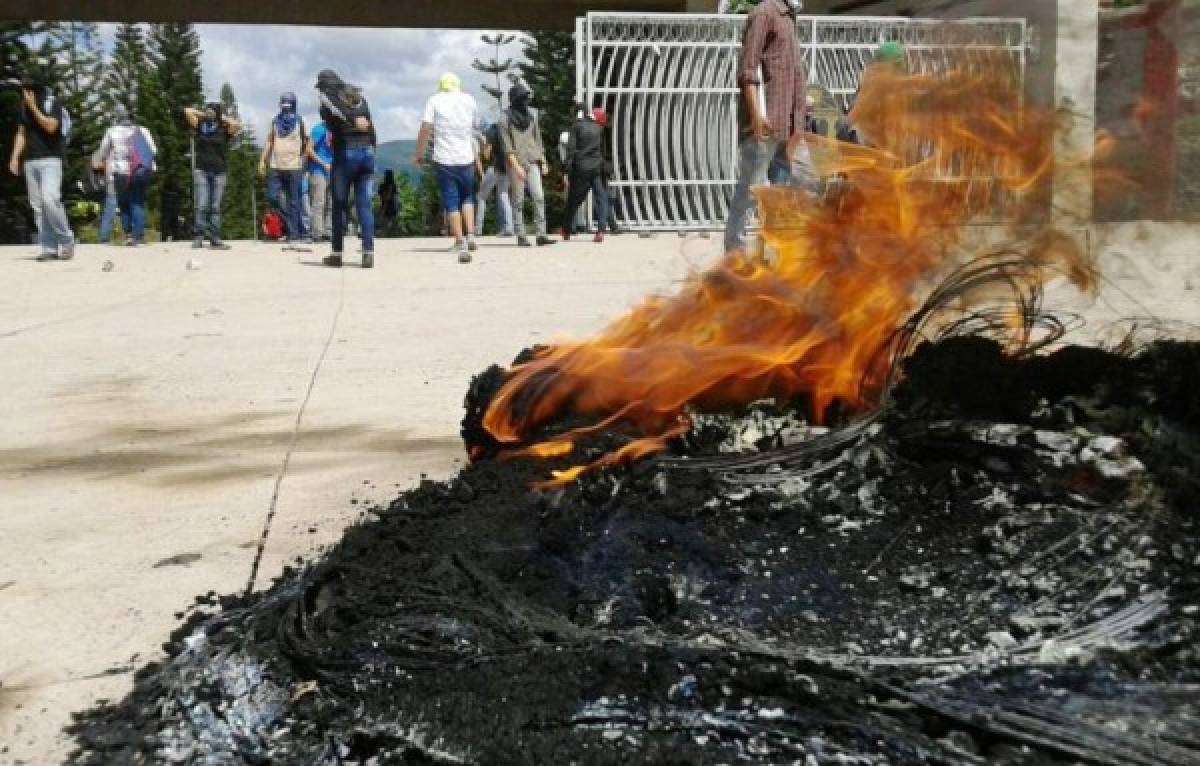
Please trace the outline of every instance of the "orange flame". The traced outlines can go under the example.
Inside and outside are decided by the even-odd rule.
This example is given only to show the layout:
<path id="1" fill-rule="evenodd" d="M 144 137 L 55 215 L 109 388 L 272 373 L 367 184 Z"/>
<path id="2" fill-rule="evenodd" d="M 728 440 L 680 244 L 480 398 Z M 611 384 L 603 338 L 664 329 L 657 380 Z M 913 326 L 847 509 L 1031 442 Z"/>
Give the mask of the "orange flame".
<path id="1" fill-rule="evenodd" d="M 976 63 L 975 72 L 962 69 L 939 75 L 911 75 L 880 66 L 867 73 L 851 118 L 871 146 L 855 146 L 808 137 L 823 176 L 841 179 L 823 200 L 795 187 L 758 189 L 764 252 L 730 252 L 711 270 L 691 276 L 674 296 L 653 295 L 590 340 L 547 347 L 532 361 L 514 368 L 485 415 L 484 425 L 501 444 L 520 444 L 542 426 L 568 413 L 597 419 L 592 424 L 512 454 L 564 456 L 580 436 L 620 424 L 631 426 L 640 438 L 590 464 L 558 473 L 542 486 L 564 485 L 588 469 L 637 458 L 664 448 L 669 439 L 688 430 L 688 411 L 731 409 L 765 397 L 808 397 L 813 420 L 819 422 L 833 401 L 860 411 L 878 403 L 883 374 L 880 351 L 939 279 L 968 256 L 959 246 L 963 223 L 1004 199 L 1011 199 L 1011 221 L 1022 222 L 1053 176 L 1055 114 L 1020 108 L 1020 86 L 1011 76 Z M 1080 252 L 1066 237 L 1050 236 L 1026 255 L 1033 263 L 1062 265 L 1080 287 L 1092 287 L 1092 273 Z"/>

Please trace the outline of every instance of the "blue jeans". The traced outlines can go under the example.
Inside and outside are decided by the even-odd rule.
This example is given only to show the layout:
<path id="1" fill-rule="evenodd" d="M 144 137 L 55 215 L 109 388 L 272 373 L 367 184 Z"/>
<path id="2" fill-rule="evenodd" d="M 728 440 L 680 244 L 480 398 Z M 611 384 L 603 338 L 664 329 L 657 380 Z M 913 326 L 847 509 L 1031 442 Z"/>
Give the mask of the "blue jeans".
<path id="1" fill-rule="evenodd" d="M 120 174 L 114 176 L 114 184 L 117 193 L 122 225 L 127 237 L 131 237 L 136 242 L 144 242 L 145 208 L 146 192 L 152 179 L 152 173 L 144 168 L 139 168 L 132 176 Z"/>
<path id="2" fill-rule="evenodd" d="M 199 240 L 207 236 L 213 243 L 221 241 L 221 203 L 227 180 L 226 173 L 215 173 L 198 169 L 193 173 L 194 189 L 194 229 L 193 236 Z"/>
<path id="3" fill-rule="evenodd" d="M 112 229 L 118 209 L 117 192 L 111 175 L 106 178 L 106 194 L 98 228 L 98 241 L 103 244 L 111 241 Z"/>
<path id="4" fill-rule="evenodd" d="M 268 202 L 277 208 L 283 216 L 285 222 L 289 241 L 301 239 L 305 234 L 303 219 L 303 204 L 301 200 L 304 174 L 303 170 L 287 170 L 271 169 L 267 177 L 266 190 Z M 286 194 L 286 206 L 280 197 Z"/>
<path id="5" fill-rule="evenodd" d="M 801 146 L 796 159 L 788 157 L 786 141 L 773 138 L 760 139 L 751 136 L 742 139 L 739 145 L 737 180 L 726 224 L 724 245 L 726 251 L 744 248 L 746 244 L 746 232 L 749 215 L 757 207 L 751 188 L 769 182 L 778 185 L 794 185 L 814 189 L 816 184 L 806 146 Z"/>
<path id="6" fill-rule="evenodd" d="M 490 167 L 484 176 L 477 195 L 476 220 L 475 231 L 477 235 L 482 233 L 486 214 L 488 198 L 495 189 L 497 200 L 497 233 L 501 236 L 512 236 L 512 209 L 508 191 L 507 177 L 503 174 L 497 174 L 494 167 Z"/>
<path id="7" fill-rule="evenodd" d="M 359 228 L 364 252 L 374 252 L 374 222 L 372 206 L 372 190 L 375 167 L 375 152 L 373 148 L 347 148 L 334 158 L 332 173 L 333 216 L 332 251 L 336 254 L 342 254 L 347 221 L 349 194 L 353 188 Z"/>
<path id="8" fill-rule="evenodd" d="M 25 161 L 24 168 L 28 200 L 33 211 L 42 254 L 57 254 L 59 246 L 68 251 L 74 246 L 74 239 L 62 201 L 63 161 L 59 158 L 46 158 Z"/>

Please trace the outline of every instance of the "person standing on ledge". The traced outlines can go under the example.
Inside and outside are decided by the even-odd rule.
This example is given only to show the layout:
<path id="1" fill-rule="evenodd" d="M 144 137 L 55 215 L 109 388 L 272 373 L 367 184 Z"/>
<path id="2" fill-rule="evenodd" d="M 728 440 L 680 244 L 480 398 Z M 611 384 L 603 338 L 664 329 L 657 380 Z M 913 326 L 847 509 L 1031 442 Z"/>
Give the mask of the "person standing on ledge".
<path id="1" fill-rule="evenodd" d="M 28 199 L 33 211 L 40 244 L 39 261 L 70 260 L 74 255 L 75 242 L 62 201 L 62 183 L 69 119 L 61 103 L 53 96 L 43 76 L 27 74 L 20 82 L 20 113 L 9 165 L 10 172 L 15 176 L 20 175 L 23 167 Z"/>
<path id="2" fill-rule="evenodd" d="M 738 149 L 737 180 L 726 226 L 724 242 L 726 252 L 745 249 L 748 218 L 755 205 L 751 187 L 767 183 L 768 175 L 777 182 L 814 186 L 811 167 L 803 161 L 793 161 L 788 153 L 789 139 L 805 130 L 805 81 L 804 66 L 797 38 L 795 15 L 802 5 L 801 0 L 763 0 L 748 16 L 737 73 L 737 82 L 741 91 L 740 114 L 741 139 Z M 801 142 L 796 148 L 807 158 L 807 146 Z"/>
<path id="3" fill-rule="evenodd" d="M 227 158 L 230 139 L 239 133 L 241 124 L 232 116 L 223 114 L 223 106 L 218 102 L 209 102 L 203 110 L 187 107 L 183 110 L 185 118 L 194 132 L 194 151 L 195 167 L 193 175 L 194 238 L 192 247 L 198 249 L 203 247 L 206 233 L 213 249 L 230 249 L 221 238 L 221 204 L 227 180 Z"/>

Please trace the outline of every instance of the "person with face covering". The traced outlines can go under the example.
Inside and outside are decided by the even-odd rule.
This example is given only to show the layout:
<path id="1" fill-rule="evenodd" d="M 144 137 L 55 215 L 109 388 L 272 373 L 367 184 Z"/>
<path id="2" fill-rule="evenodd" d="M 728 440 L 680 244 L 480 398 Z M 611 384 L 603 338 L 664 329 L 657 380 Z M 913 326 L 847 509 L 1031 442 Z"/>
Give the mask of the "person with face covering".
<path id="1" fill-rule="evenodd" d="M 114 125 L 107 130 L 93 159 L 96 169 L 107 168 L 111 175 L 111 183 L 116 193 L 122 224 L 126 237 L 126 245 L 131 246 L 144 243 L 145 207 L 145 197 L 156 167 L 154 158 L 157 152 L 152 136 L 147 129 L 134 123 L 123 105 L 118 104 L 114 109 Z"/>
<path id="2" fill-rule="evenodd" d="M 194 132 L 194 171 L 193 175 L 194 239 L 192 247 L 197 249 L 203 247 L 206 235 L 213 249 L 228 249 L 221 236 L 221 205 L 227 179 L 227 158 L 229 141 L 241 130 L 240 122 L 232 116 L 224 114 L 222 105 L 218 102 L 209 102 L 202 110 L 186 106 L 183 111 L 185 118 Z"/>
<path id="3" fill-rule="evenodd" d="M 61 103 L 51 92 L 44 78 L 39 73 L 23 77 L 20 83 L 20 112 L 9 165 L 10 172 L 15 176 L 21 174 L 23 164 L 28 199 L 33 210 L 40 246 L 39 261 L 69 260 L 73 257 L 75 242 L 62 201 L 61 191 L 66 143 L 63 126 L 66 114 Z"/>
<path id="4" fill-rule="evenodd" d="M 737 82 L 741 92 L 740 106 L 741 140 L 738 147 L 737 181 L 725 228 L 725 250 L 745 250 L 748 219 L 755 205 L 751 187 L 767 183 L 769 177 L 777 182 L 811 186 L 815 184 L 805 144 L 799 143 L 797 161 L 788 155 L 790 138 L 805 131 L 805 68 L 797 38 L 795 15 L 802 5 L 801 0 L 764 0 L 748 15 L 737 72 Z"/>
<path id="5" fill-rule="evenodd" d="M 538 117 L 532 110 L 532 94 L 523 84 L 517 83 L 509 90 L 509 107 L 500 118 L 507 164 L 510 193 L 518 246 L 527 247 L 532 245 L 525 235 L 523 207 L 527 190 L 533 203 L 537 245 L 541 246 L 555 243 L 547 235 L 547 229 L 542 178 L 548 170 Z"/>
<path id="6" fill-rule="evenodd" d="M 309 138 L 303 119 L 298 115 L 296 95 L 286 91 L 280 96 L 278 113 L 272 122 L 259 162 L 259 174 L 267 176 L 267 197 L 269 202 L 282 212 L 287 227 L 287 242 L 292 243 L 304 239 L 302 191 L 305 164 L 310 153 Z M 286 196 L 286 203 L 280 196 Z"/>
<path id="7" fill-rule="evenodd" d="M 350 191 L 354 193 L 362 249 L 362 268 L 373 268 L 375 223 L 372 206 L 377 137 L 369 106 L 359 87 L 345 83 L 335 71 L 327 69 L 319 73 L 316 85 L 320 101 L 320 114 L 332 136 L 333 156 L 331 185 L 333 202 L 332 253 L 322 260 L 326 266 L 340 268 L 343 264 L 344 239 L 346 234 Z"/>

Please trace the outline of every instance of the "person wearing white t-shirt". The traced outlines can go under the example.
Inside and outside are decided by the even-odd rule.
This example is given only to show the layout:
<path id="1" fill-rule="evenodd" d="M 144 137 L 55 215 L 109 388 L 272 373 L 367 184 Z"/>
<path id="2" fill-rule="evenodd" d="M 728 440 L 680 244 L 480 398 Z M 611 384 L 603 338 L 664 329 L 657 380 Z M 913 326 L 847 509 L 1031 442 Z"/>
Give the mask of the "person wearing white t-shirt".
<path id="1" fill-rule="evenodd" d="M 461 82 L 457 75 L 448 72 L 440 78 L 438 92 L 429 98 L 426 104 L 414 154 L 414 164 L 425 164 L 425 154 L 432 133 L 434 167 L 441 198 L 460 263 L 469 263 L 473 257 L 469 253 L 477 249 L 474 234 L 474 199 L 479 162 L 475 139 L 478 110 L 474 97 L 461 91 Z"/>

